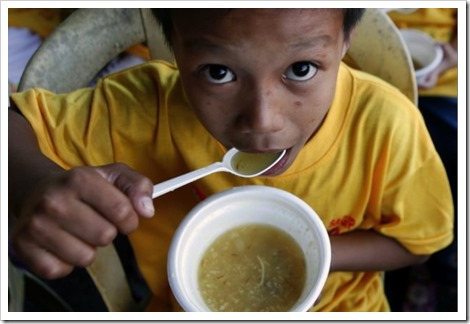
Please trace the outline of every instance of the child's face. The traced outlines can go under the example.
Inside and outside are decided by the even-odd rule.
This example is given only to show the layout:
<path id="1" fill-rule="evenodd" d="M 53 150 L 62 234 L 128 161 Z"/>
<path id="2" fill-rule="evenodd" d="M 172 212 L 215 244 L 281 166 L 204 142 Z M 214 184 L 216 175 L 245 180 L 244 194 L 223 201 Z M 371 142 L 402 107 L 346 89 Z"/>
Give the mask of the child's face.
<path id="1" fill-rule="evenodd" d="M 282 173 L 290 166 L 304 145 L 321 125 L 334 98 L 337 75 L 340 62 L 347 48 L 343 31 L 343 12 L 339 9 L 212 9 L 208 10 L 175 10 L 173 15 L 174 33 L 172 39 L 174 52 L 186 93 L 197 116 L 210 133 L 228 148 L 233 147 L 249 152 L 277 151 L 288 148 L 286 157 L 274 174 Z"/>

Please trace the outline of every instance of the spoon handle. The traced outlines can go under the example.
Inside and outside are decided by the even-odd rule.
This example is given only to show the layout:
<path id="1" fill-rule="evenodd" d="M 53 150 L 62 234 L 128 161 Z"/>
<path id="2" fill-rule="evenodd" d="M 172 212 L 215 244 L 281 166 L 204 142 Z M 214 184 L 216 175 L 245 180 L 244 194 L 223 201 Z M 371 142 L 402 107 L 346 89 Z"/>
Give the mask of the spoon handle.
<path id="1" fill-rule="evenodd" d="M 153 186 L 152 200 L 153 199 L 178 188 L 189 183 L 216 172 L 223 171 L 229 171 L 223 164 L 222 162 L 217 162 L 210 165 L 197 170 L 192 171 L 174 178 L 164 181 Z"/>

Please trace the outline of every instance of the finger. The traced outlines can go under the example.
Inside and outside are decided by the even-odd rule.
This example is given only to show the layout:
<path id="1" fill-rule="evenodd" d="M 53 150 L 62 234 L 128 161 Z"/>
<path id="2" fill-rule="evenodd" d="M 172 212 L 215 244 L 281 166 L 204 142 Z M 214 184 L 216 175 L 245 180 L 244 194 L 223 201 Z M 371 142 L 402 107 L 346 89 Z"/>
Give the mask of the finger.
<path id="1" fill-rule="evenodd" d="M 421 89 L 429 89 L 433 87 L 433 84 L 429 82 L 423 80 L 423 81 L 418 82 L 418 87 Z"/>
<path id="2" fill-rule="evenodd" d="M 83 267 L 88 265 L 94 260 L 96 252 L 93 247 L 64 230 L 57 225 L 54 220 L 49 218 L 39 216 L 30 219 L 26 227 L 23 228 L 21 235 L 15 240 L 23 253 L 31 258 L 31 252 L 27 250 L 28 244 L 34 248 L 36 246 L 35 250 L 41 249 L 61 260 L 62 262 L 71 266 L 79 266 Z"/>
<path id="3" fill-rule="evenodd" d="M 104 179 L 101 181 L 96 181 L 93 186 L 80 194 L 82 201 L 89 205 L 99 214 L 101 215 L 118 229 L 122 233 L 127 234 L 135 230 L 138 225 L 138 216 L 129 198 L 117 188 L 111 185 Z"/>
<path id="4" fill-rule="evenodd" d="M 50 280 L 62 278 L 70 274 L 73 270 L 74 266 L 64 262 L 46 250 L 30 248 L 28 251 L 32 252 L 28 256 L 24 257 L 25 263 L 30 271 L 42 278 Z"/>
<path id="5" fill-rule="evenodd" d="M 12 257 L 17 260 L 21 260 L 21 264 L 30 271 L 43 278 L 51 280 L 63 277 L 71 273 L 74 267 L 70 264 L 66 263 L 46 250 L 31 242 L 32 241 L 20 240 L 12 240 L 11 251 Z"/>
<path id="6" fill-rule="evenodd" d="M 92 246 L 103 246 L 111 243 L 117 234 L 117 229 L 115 225 L 107 219 L 106 213 L 110 209 L 105 207 L 100 208 L 97 202 L 106 203 L 108 196 L 113 196 L 113 191 L 123 199 L 125 204 L 130 204 L 127 198 L 98 174 L 90 168 L 85 168 L 68 173 L 66 178 L 67 188 L 61 187 L 49 190 L 39 199 L 32 208 L 27 208 L 22 212 L 26 215 L 30 214 L 30 218 L 22 217 L 25 228 L 31 226 L 31 231 L 49 230 L 41 224 L 44 222 L 51 222 L 56 225 L 50 228 L 60 227 L 61 230 L 65 230 L 79 239 Z M 131 220 L 130 226 L 135 227 L 137 222 Z"/>
<path id="7" fill-rule="evenodd" d="M 153 184 L 150 180 L 139 173 L 122 164 L 114 164 L 112 165 L 104 166 L 97 169 L 103 174 L 103 176 L 111 182 L 129 198 L 137 213 L 145 217 L 152 217 L 155 213 L 153 202 L 151 198 L 153 188 Z"/>
<path id="8" fill-rule="evenodd" d="M 49 216 L 54 219 L 56 223 L 60 228 L 76 237 L 82 241 L 92 246 L 104 246 L 112 243 L 117 234 L 117 228 L 106 219 L 97 213 L 95 209 L 91 208 L 86 204 L 78 200 L 72 200 L 60 205 L 64 207 L 55 208 L 55 212 L 49 211 Z"/>
<path id="9" fill-rule="evenodd" d="M 435 73 L 431 73 L 429 74 L 418 82 L 418 86 L 423 89 L 428 89 L 434 87 L 437 81 L 437 74 Z"/>
<path id="10" fill-rule="evenodd" d="M 83 167 L 67 171 L 67 188 L 74 188 L 66 193 L 61 192 L 62 198 L 67 201 L 78 200 L 88 205 L 117 228 L 121 232 L 125 234 L 129 233 L 137 228 L 138 224 L 138 217 L 128 197 L 110 182 L 107 178 L 103 177 L 103 173 L 96 168 L 91 168 Z M 58 205 L 57 200 L 53 198 L 45 200 L 46 209 L 52 205 L 52 211 L 55 207 L 60 210 L 64 204 Z M 46 214 L 51 214 L 51 210 L 46 210 Z M 49 195 L 55 197 L 56 193 Z"/>

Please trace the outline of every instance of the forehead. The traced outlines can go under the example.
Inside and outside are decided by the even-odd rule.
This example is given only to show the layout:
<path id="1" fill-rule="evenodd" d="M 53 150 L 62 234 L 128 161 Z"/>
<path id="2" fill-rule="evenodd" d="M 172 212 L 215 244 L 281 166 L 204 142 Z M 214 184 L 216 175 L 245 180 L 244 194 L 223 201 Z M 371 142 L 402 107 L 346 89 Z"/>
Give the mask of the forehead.
<path id="1" fill-rule="evenodd" d="M 173 38 L 193 39 L 196 41 L 199 36 L 209 36 L 219 40 L 230 38 L 261 38 L 274 34 L 281 38 L 289 39 L 296 38 L 301 38 L 307 35 L 318 34 L 325 34 L 335 38 L 341 34 L 343 29 L 343 9 L 177 9 L 172 12 L 173 27 L 174 33 Z"/>

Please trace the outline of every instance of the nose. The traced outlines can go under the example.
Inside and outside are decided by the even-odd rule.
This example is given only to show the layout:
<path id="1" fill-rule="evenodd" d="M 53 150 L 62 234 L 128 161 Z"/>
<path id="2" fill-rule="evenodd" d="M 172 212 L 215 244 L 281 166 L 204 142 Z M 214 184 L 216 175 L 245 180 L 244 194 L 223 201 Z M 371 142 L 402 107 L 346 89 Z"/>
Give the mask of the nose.
<path id="1" fill-rule="evenodd" d="M 282 94 L 275 87 L 263 86 L 254 86 L 243 90 L 242 95 L 242 103 L 243 107 L 240 112 L 237 119 L 238 124 L 242 131 L 246 133 L 265 134 L 273 133 L 281 130 L 284 126 L 284 119 L 282 107 Z"/>

